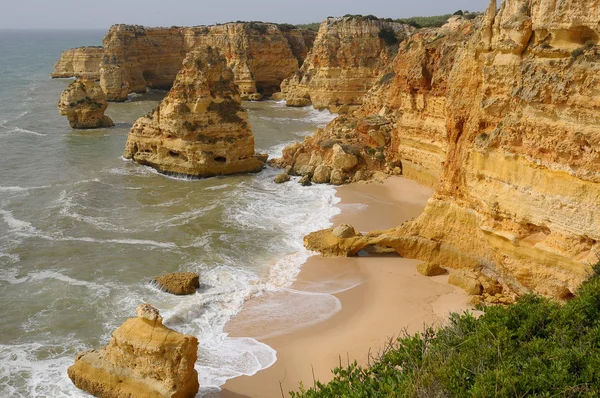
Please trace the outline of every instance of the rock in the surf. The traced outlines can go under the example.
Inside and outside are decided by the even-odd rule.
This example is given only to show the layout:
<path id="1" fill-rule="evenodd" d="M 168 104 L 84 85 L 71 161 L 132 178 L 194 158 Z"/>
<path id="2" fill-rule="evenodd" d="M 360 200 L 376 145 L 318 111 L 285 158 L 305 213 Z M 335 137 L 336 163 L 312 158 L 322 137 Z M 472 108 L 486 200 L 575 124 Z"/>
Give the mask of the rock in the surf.
<path id="1" fill-rule="evenodd" d="M 105 95 L 98 83 L 94 78 L 80 78 L 73 82 L 63 91 L 58 106 L 60 114 L 67 117 L 72 128 L 77 129 L 88 129 L 110 127 L 114 125 L 110 117 L 106 116 L 104 113 L 108 105 Z"/>
<path id="2" fill-rule="evenodd" d="M 197 357 L 198 341 L 195 337 L 182 334 L 164 326 L 157 310 L 148 304 L 142 304 L 137 308 L 138 317 L 129 319 L 114 332 L 108 346 L 79 354 L 74 364 L 68 370 L 68 375 L 77 387 L 99 397 L 194 397 L 199 390 L 198 375 L 194 367 Z"/>
<path id="3" fill-rule="evenodd" d="M 188 54 L 170 92 L 160 104 L 149 114 L 138 119 L 131 129 L 123 156 L 142 164 L 150 166 L 162 172 L 201 177 L 261 171 L 265 162 L 262 155 L 255 156 L 253 135 L 249 125 L 247 112 L 241 106 L 240 93 L 234 82 L 234 75 L 218 49 L 204 46 L 197 48 Z"/>
<path id="4" fill-rule="evenodd" d="M 172 273 L 159 276 L 152 280 L 161 290 L 177 295 L 187 295 L 194 294 L 199 286 L 199 274 L 192 272 L 186 272 L 182 273 Z"/>

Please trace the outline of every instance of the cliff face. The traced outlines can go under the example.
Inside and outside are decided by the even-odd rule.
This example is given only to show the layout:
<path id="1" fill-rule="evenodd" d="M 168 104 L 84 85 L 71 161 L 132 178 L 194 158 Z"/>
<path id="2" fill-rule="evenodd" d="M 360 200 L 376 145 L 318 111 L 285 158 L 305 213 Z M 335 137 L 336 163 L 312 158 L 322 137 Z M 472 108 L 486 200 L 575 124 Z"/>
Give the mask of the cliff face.
<path id="1" fill-rule="evenodd" d="M 50 77 L 55 78 L 83 77 L 98 78 L 100 77 L 100 65 L 104 52 L 103 46 L 95 46 L 93 47 L 82 47 L 65 50 L 61 55 L 60 59 L 55 65 Z"/>
<path id="2" fill-rule="evenodd" d="M 110 117 L 103 115 L 108 105 L 105 95 L 95 79 L 80 78 L 70 84 L 62 93 L 58 106 L 60 114 L 67 117 L 72 128 L 77 129 L 90 129 L 95 128 L 110 127 L 114 125 Z"/>
<path id="3" fill-rule="evenodd" d="M 452 267 L 467 269 L 500 281 L 505 289 L 521 293 L 531 291 L 558 298 L 568 298 L 585 277 L 600 247 L 600 151 L 600 98 L 597 91 L 600 74 L 598 45 L 600 9 L 594 0 L 573 0 L 561 2 L 505 0 L 498 12 L 493 0 L 478 29 L 465 47 L 457 52 L 447 74 L 446 88 L 437 95 L 420 98 L 406 91 L 412 87 L 399 84 L 404 78 L 397 75 L 383 102 L 374 101 L 366 106 L 387 114 L 393 102 L 414 101 L 413 112 L 400 116 L 394 136 L 401 143 L 421 136 L 424 143 L 439 141 L 445 152 L 441 176 L 434 196 L 420 217 L 391 231 L 376 233 L 341 245 L 343 253 L 352 253 L 357 247 L 375 243 L 393 247 L 402 255 Z M 398 153 L 405 169 L 407 163 L 426 165 L 427 152 L 405 151 L 400 144 Z"/>
<path id="4" fill-rule="evenodd" d="M 198 46 L 210 46 L 219 48 L 234 72 L 236 81 L 245 96 L 259 91 L 268 95 L 278 90 L 283 79 L 295 73 L 308 52 L 314 40 L 314 33 L 308 30 L 294 29 L 280 30 L 276 24 L 251 23 L 228 23 L 228 24 L 206 27 L 195 27 L 147 28 L 142 26 L 124 25 L 113 25 L 103 40 L 103 50 L 96 49 L 93 54 L 79 49 L 67 50 L 55 67 L 52 77 L 67 77 L 74 76 L 71 58 L 77 58 L 79 73 L 100 76 L 102 87 L 110 101 L 125 101 L 129 92 L 144 92 L 146 87 L 157 88 L 170 88 L 186 54 Z"/>
<path id="5" fill-rule="evenodd" d="M 195 337 L 181 334 L 164 326 L 157 310 L 147 304 L 142 304 L 137 309 L 138 318 L 130 318 L 113 333 L 112 338 L 106 347 L 79 354 L 74 365 L 68 369 L 68 376 L 77 387 L 98 397 L 111 398 L 136 396 L 141 397 L 194 397 L 199 390 L 198 375 L 194 368 L 197 357 L 198 342 Z"/>
<path id="6" fill-rule="evenodd" d="M 218 49 L 210 47 L 199 47 L 188 54 L 170 92 L 153 112 L 137 120 L 131 130 L 127 141 L 124 157 L 155 168 L 163 172 L 202 177 L 260 171 L 266 159 L 259 160 L 254 153 L 254 139 L 247 120 L 247 112 L 241 107 L 239 91 L 235 85 L 233 73 L 226 65 L 226 61 Z"/>
<path id="7" fill-rule="evenodd" d="M 378 36 L 383 29 L 394 32 L 399 42 L 410 35 L 414 29 L 407 25 L 363 17 L 349 16 L 341 18 L 329 18 L 322 23 L 311 51 L 298 73 L 284 82 L 282 87 L 288 106 L 305 106 L 311 104 L 316 108 L 329 108 L 335 111 L 346 110 L 347 106 L 361 105 L 364 94 L 376 83 L 379 74 L 385 65 L 393 59 L 393 48 Z"/>
<path id="8" fill-rule="evenodd" d="M 292 166 L 291 172 L 298 174 L 307 161 L 315 168 L 322 164 L 332 169 L 333 148 L 336 144 L 358 157 L 354 168 L 341 171 L 341 179 L 337 183 L 349 182 L 367 179 L 376 171 L 398 174 L 402 172 L 405 176 L 432 187 L 436 185 L 441 175 L 446 157 L 447 145 L 445 113 L 449 79 L 458 50 L 464 47 L 473 31 L 473 22 L 456 17 L 442 28 L 419 31 L 400 44 L 397 55 L 392 63 L 383 68 L 374 86 L 363 98 L 363 104 L 356 112 L 338 117 L 325 128 L 306 138 L 303 143 L 290 146 L 283 151 L 283 157 L 272 162 L 282 167 Z M 316 182 L 329 182 L 318 178 Z"/>

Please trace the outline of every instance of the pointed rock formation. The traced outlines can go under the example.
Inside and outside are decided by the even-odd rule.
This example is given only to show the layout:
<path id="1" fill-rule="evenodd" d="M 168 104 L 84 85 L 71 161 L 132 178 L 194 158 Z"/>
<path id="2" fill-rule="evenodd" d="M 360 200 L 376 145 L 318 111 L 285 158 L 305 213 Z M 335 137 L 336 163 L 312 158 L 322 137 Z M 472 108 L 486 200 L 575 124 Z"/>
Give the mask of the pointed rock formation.
<path id="1" fill-rule="evenodd" d="M 162 397 L 179 398 L 194 397 L 199 390 L 198 375 L 194 367 L 197 357 L 198 341 L 195 337 L 181 334 L 164 326 L 160 315 L 157 310 L 148 304 L 141 304 L 136 311 L 138 318 L 130 318 L 114 332 L 108 346 L 79 354 L 74 364 L 68 370 L 68 376 L 77 387 L 98 397 L 108 398 L 127 397 Z"/>
<path id="2" fill-rule="evenodd" d="M 247 118 L 247 112 L 240 106 L 240 95 L 233 81 L 234 77 L 233 72 L 226 65 L 226 61 L 218 49 L 210 47 L 201 47 L 188 54 L 170 92 L 155 110 L 136 121 L 130 132 L 124 153 L 124 157 L 154 168 L 162 172 L 199 177 L 204 177 L 261 171 L 265 159 L 254 154 L 254 140 Z"/>
<path id="3" fill-rule="evenodd" d="M 60 114 L 67 117 L 72 128 L 77 129 L 88 129 L 110 127 L 114 125 L 110 117 L 103 115 L 108 105 L 106 96 L 95 79 L 87 78 L 80 78 L 72 83 L 63 91 L 58 106 Z"/>

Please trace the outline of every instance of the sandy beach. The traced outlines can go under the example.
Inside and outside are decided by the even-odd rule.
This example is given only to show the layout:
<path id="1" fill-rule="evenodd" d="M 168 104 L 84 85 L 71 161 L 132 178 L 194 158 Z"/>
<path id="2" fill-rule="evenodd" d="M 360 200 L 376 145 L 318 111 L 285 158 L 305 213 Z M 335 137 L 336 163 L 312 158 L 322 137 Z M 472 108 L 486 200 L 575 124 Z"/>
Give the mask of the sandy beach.
<path id="1" fill-rule="evenodd" d="M 312 386 L 314 378 L 324 382 L 332 379 L 331 369 L 355 360 L 362 364 L 367 363 L 370 354 L 376 354 L 388 339 L 405 331 L 411 334 L 421 331 L 427 326 L 439 325 L 445 321 L 450 312 L 462 312 L 469 308 L 467 295 L 462 290 L 447 284 L 448 275 L 429 278 L 418 273 L 414 267 L 420 261 L 395 257 L 325 258 L 314 256 L 307 261 L 293 286 L 285 291 L 270 293 L 248 301 L 242 312 L 231 321 L 227 328 L 231 336 L 251 336 L 269 345 L 277 351 L 277 363 L 253 376 L 243 376 L 227 381 L 221 393 L 212 396 L 229 397 L 279 397 L 297 389 L 301 380 L 305 386 Z M 334 225 L 349 223 L 361 231 L 390 228 L 419 215 L 433 191 L 403 177 L 392 177 L 379 184 L 355 184 L 338 188 L 342 213 L 334 218 Z M 258 314 L 272 314 L 270 322 L 256 322 Z"/>

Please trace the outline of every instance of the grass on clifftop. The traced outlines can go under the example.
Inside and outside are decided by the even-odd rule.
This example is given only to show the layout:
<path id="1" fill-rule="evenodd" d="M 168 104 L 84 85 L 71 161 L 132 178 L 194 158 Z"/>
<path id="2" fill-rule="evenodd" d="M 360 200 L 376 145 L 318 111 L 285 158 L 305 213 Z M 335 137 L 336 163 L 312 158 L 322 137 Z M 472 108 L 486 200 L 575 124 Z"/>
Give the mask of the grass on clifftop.
<path id="1" fill-rule="evenodd" d="M 316 382 L 313 388 L 305 389 L 301 383 L 300 392 L 290 394 L 293 398 L 324 397 L 595 397 L 600 396 L 600 261 L 594 268 L 594 275 L 581 286 L 572 300 L 563 304 L 532 295 L 523 296 L 518 303 L 508 307 L 486 307 L 484 315 L 477 319 L 468 314 L 452 314 L 448 326 L 392 341 L 382 354 L 366 368 L 355 363 L 334 369 L 334 379 L 326 384 Z"/>

